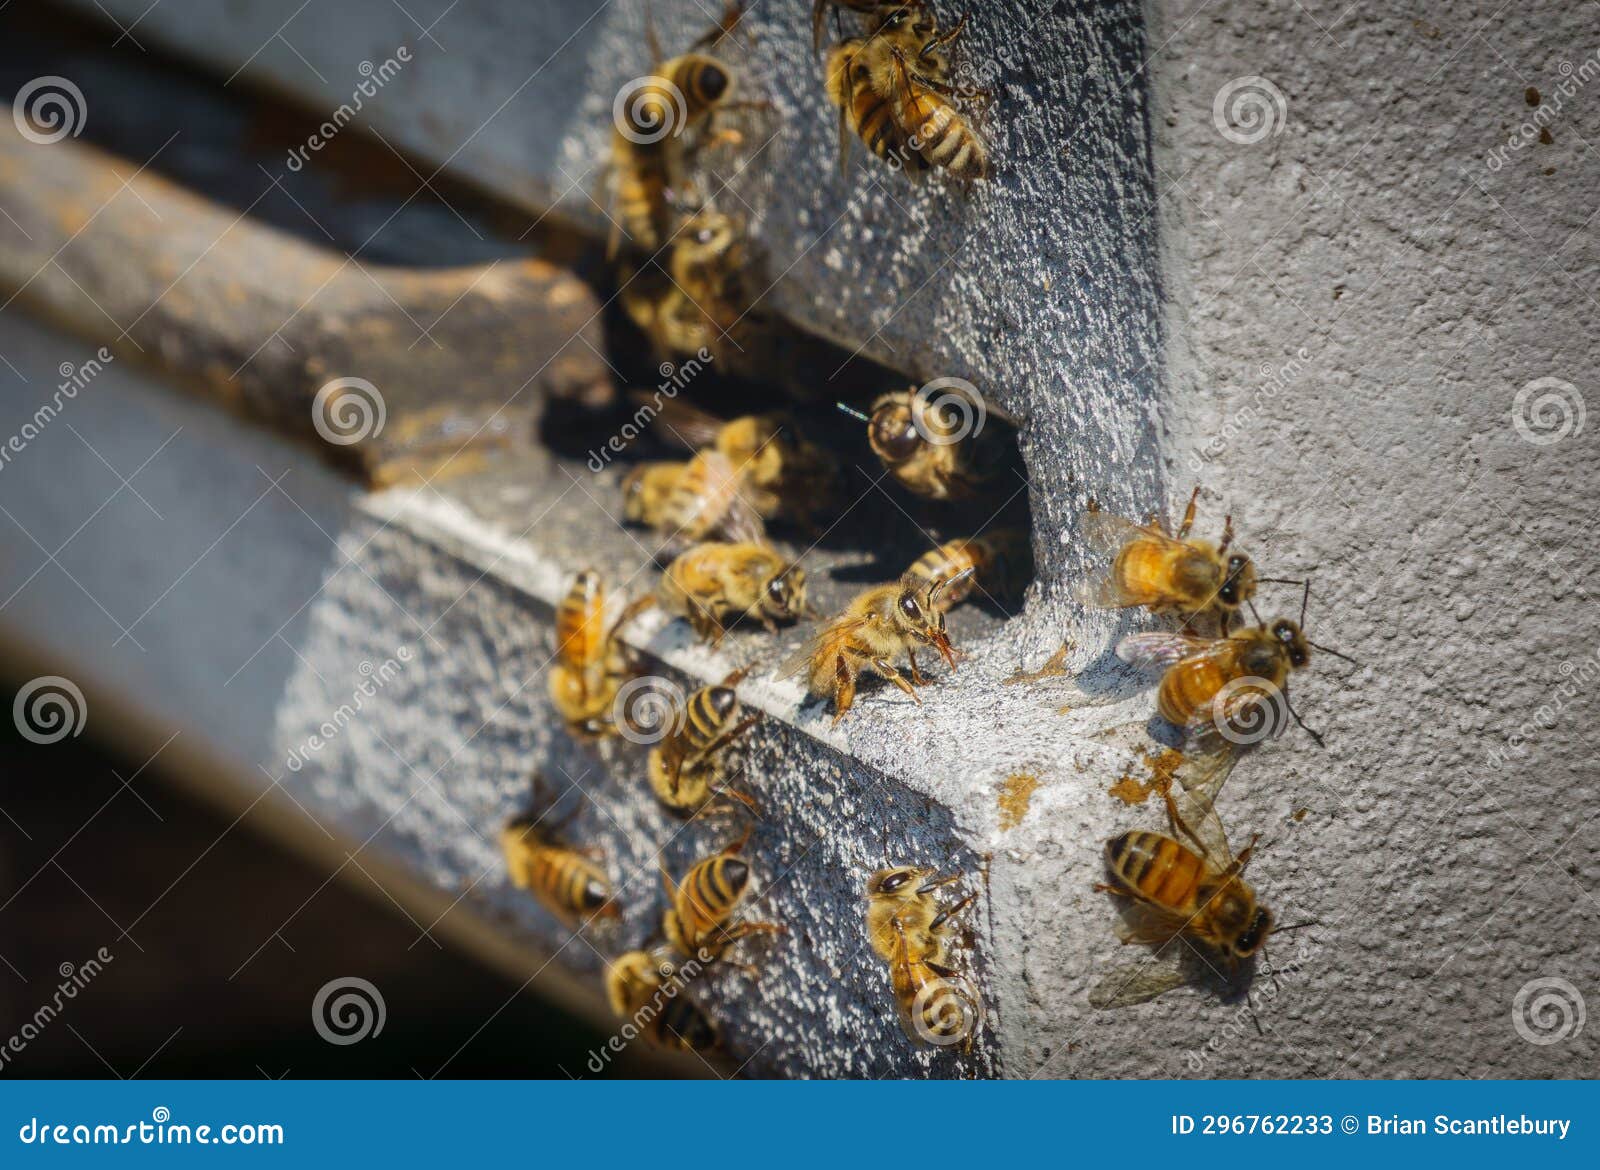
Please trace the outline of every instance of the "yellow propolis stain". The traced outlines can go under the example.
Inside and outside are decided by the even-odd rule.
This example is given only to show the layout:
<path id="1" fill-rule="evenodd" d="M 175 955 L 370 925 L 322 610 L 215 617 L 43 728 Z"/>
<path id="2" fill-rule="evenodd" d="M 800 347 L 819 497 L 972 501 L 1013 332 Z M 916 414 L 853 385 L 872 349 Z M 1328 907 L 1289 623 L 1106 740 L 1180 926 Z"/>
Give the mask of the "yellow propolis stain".
<path id="1" fill-rule="evenodd" d="M 1137 778 L 1130 772 L 1124 775 L 1107 790 L 1111 795 L 1127 805 L 1143 804 L 1152 793 L 1163 792 L 1169 789 L 1177 769 L 1184 761 L 1184 756 L 1179 750 L 1169 748 L 1156 755 L 1141 753 L 1143 763 L 1150 770 L 1148 779 Z"/>
<path id="2" fill-rule="evenodd" d="M 1007 831 L 1019 825 L 1028 812 L 1032 795 L 1039 786 L 1040 780 L 1032 773 L 1016 773 L 1009 776 L 1001 784 L 998 797 L 999 815 L 999 826 L 1002 831 Z"/>
<path id="3" fill-rule="evenodd" d="M 1039 670 L 1031 672 L 1020 670 L 1003 681 L 1003 685 L 1014 685 L 1040 681 L 1047 678 L 1063 676 L 1069 673 L 1065 664 L 1068 656 L 1074 647 L 1072 643 L 1068 642 L 1055 652 Z"/>
<path id="4" fill-rule="evenodd" d="M 1126 804 L 1131 805 L 1142 804 L 1148 797 L 1151 790 L 1149 786 L 1141 782 L 1130 775 L 1124 775 L 1107 790 L 1112 796 Z"/>

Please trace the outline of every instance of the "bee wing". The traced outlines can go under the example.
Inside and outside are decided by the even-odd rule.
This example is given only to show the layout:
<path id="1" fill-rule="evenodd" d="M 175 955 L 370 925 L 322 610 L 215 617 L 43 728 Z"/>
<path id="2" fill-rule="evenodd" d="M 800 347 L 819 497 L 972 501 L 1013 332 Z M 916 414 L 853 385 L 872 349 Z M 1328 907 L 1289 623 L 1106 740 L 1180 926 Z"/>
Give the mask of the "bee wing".
<path id="1" fill-rule="evenodd" d="M 721 535 L 730 541 L 760 544 L 766 544 L 766 532 L 763 517 L 743 492 L 735 490 L 726 513 L 718 526 Z"/>
<path id="2" fill-rule="evenodd" d="M 1172 773 L 1182 789 L 1173 795 L 1182 815 L 1218 864 L 1224 864 L 1231 859 L 1221 825 L 1214 811 L 1214 801 L 1238 760 L 1238 752 L 1231 743 L 1213 752 L 1191 754 Z"/>
<path id="3" fill-rule="evenodd" d="M 808 670 L 812 661 L 825 642 L 847 630 L 851 630 L 867 623 L 863 617 L 843 624 L 833 622 L 825 623 L 807 639 L 806 643 L 780 665 L 778 678 L 788 678 L 797 676 Z"/>
<path id="4" fill-rule="evenodd" d="M 1097 510 L 1084 512 L 1080 517 L 1078 531 L 1084 542 L 1097 552 L 1115 553 L 1134 538 L 1147 537 L 1168 541 L 1172 539 L 1153 527 L 1138 524 L 1119 515 Z"/>
<path id="5" fill-rule="evenodd" d="M 1121 640 L 1116 647 L 1116 655 L 1127 663 L 1140 667 L 1168 667 L 1183 659 L 1217 653 L 1228 649 L 1228 640 L 1203 638 L 1172 632 L 1158 631 L 1133 634 Z"/>
<path id="6" fill-rule="evenodd" d="M 1090 548 L 1114 556 L 1134 539 L 1152 540 L 1171 545 L 1178 543 L 1155 528 L 1137 524 L 1123 517 L 1101 511 L 1091 511 L 1083 514 L 1079 523 L 1079 535 Z M 1128 588 L 1114 577 L 1111 565 L 1073 589 L 1074 597 L 1083 604 L 1097 608 L 1122 608 L 1152 604 L 1162 600 L 1161 595 L 1150 591 L 1137 591 Z"/>
<path id="7" fill-rule="evenodd" d="M 1122 966 L 1107 974 L 1092 987 L 1088 997 L 1091 1006 L 1098 1010 L 1114 1010 L 1148 1002 L 1189 982 L 1190 978 L 1175 959 L 1163 959 Z"/>
<path id="8" fill-rule="evenodd" d="M 648 405 L 655 413 L 655 421 L 667 441 L 675 441 L 688 450 L 695 451 L 714 442 L 725 420 L 698 408 L 678 398 L 663 398 L 658 402 L 658 395 L 640 390 L 630 391 L 629 399 L 639 406 Z"/>

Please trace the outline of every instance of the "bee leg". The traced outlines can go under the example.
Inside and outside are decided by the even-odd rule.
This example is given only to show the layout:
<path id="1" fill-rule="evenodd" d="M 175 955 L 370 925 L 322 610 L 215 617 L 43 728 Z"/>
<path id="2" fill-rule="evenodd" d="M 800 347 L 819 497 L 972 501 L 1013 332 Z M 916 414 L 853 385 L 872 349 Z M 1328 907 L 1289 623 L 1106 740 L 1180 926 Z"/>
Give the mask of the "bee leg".
<path id="1" fill-rule="evenodd" d="M 911 680 L 913 685 L 924 685 L 927 681 L 925 677 L 921 675 L 918 665 L 915 658 L 914 651 L 908 649 L 908 656 L 911 672 Z"/>
<path id="2" fill-rule="evenodd" d="M 1194 489 L 1189 500 L 1177 534 L 1177 539 L 1183 539 L 1187 537 L 1193 526 L 1196 516 L 1197 500 L 1200 489 L 1198 483 Z"/>
<path id="3" fill-rule="evenodd" d="M 965 910 L 976 901 L 977 894 L 972 894 L 953 906 L 942 911 L 930 922 L 928 929 L 933 932 L 941 929 L 953 918 Z"/>
<path id="4" fill-rule="evenodd" d="M 750 795 L 732 787 L 725 787 L 719 791 L 719 795 L 727 797 L 742 804 L 752 813 L 759 816 L 761 812 L 756 801 Z"/>
<path id="5" fill-rule="evenodd" d="M 953 43 L 963 31 L 968 18 L 967 14 L 963 13 L 956 23 L 947 31 L 936 35 L 923 44 L 918 54 L 918 58 L 927 58 L 934 49 Z"/>
<path id="6" fill-rule="evenodd" d="M 872 664 L 876 672 L 910 696 L 920 705 L 921 700 L 910 683 L 904 678 L 896 668 L 885 659 L 881 658 L 872 659 Z"/>
<path id="7" fill-rule="evenodd" d="M 836 657 L 835 670 L 835 690 L 834 694 L 835 716 L 832 724 L 836 726 L 853 704 L 856 687 L 856 678 L 842 654 Z"/>

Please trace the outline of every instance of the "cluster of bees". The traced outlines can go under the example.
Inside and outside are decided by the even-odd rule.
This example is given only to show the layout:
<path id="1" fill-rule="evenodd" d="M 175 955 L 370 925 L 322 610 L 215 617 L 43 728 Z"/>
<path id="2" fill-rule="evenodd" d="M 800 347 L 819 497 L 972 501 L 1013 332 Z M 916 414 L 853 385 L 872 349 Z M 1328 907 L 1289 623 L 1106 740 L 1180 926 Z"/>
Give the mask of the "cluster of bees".
<path id="1" fill-rule="evenodd" d="M 615 258 L 624 232 L 635 255 L 621 260 L 619 302 L 663 359 L 708 351 L 727 368 L 771 376 L 774 358 L 782 353 L 782 327 L 756 307 L 765 284 L 752 278 L 757 264 L 741 221 L 717 209 L 696 187 L 692 175 L 697 161 L 713 150 L 742 145 L 745 134 L 721 121 L 738 111 L 772 111 L 769 102 L 745 97 L 742 73 L 720 53 L 738 33 L 745 11 L 734 0 L 716 25 L 680 55 L 665 58 L 650 20 L 646 28 L 652 71 L 624 91 L 615 105 L 608 182 L 614 214 L 609 252 Z M 989 177 L 990 153 L 964 111 L 989 104 L 991 92 L 954 84 L 950 52 L 965 27 L 966 17 L 943 29 L 926 0 L 813 0 L 814 48 L 822 53 L 828 14 L 848 9 L 860 35 L 843 36 L 827 50 L 822 71 L 826 96 L 838 109 L 839 160 L 846 167 L 852 138 L 859 138 L 876 157 L 914 177 L 934 169 L 964 182 Z"/>
<path id="2" fill-rule="evenodd" d="M 1260 722 L 1288 706 L 1288 677 L 1309 664 L 1313 645 L 1303 633 L 1306 589 L 1299 619 L 1259 620 L 1252 600 L 1264 577 L 1234 544 L 1231 519 L 1216 543 L 1192 535 L 1198 488 L 1175 534 L 1157 519 L 1140 524 L 1090 508 L 1079 533 L 1108 560 L 1077 596 L 1093 608 L 1144 608 L 1181 625 L 1124 639 L 1116 650 L 1130 664 L 1161 669 L 1157 711 L 1182 731 L 1192 752 L 1161 790 L 1172 833 L 1130 830 L 1105 843 L 1106 890 L 1125 899 L 1131 914 L 1125 940 L 1164 944 L 1180 936 L 1218 957 L 1231 976 L 1265 944 L 1275 920 L 1242 877 L 1256 843 L 1231 856 L 1213 807 L 1219 789 Z M 675 400 L 663 407 L 660 429 L 681 438 L 688 458 L 640 463 L 622 480 L 622 516 L 657 535 L 658 587 L 615 609 L 596 570 L 579 573 L 558 608 L 548 695 L 571 734 L 587 741 L 627 732 L 624 698 L 643 672 L 619 632 L 651 606 L 684 621 L 697 638 L 716 645 L 733 624 L 777 630 L 813 618 L 804 567 L 768 543 L 769 525 L 815 538 L 837 511 L 841 467 L 782 414 L 716 418 Z M 748 247 L 739 224 L 699 200 L 688 177 L 696 152 L 742 141 L 740 132 L 714 124 L 721 113 L 767 106 L 741 97 L 738 72 L 716 53 L 737 33 L 743 10 L 731 6 L 716 27 L 679 56 L 665 60 L 651 32 L 652 68 L 614 129 L 611 172 L 621 228 L 648 259 L 624 259 L 622 305 L 663 354 L 716 351 L 753 321 Z M 842 35 L 825 53 L 824 87 L 838 114 L 842 161 L 854 136 L 880 159 L 898 158 L 912 175 L 936 169 L 962 180 L 987 178 L 990 156 L 963 111 L 989 94 L 958 92 L 949 55 L 966 23 L 942 25 L 925 0 L 814 0 L 814 44 L 821 53 L 830 13 Z M 1030 558 L 1026 534 L 1005 528 L 948 541 L 918 558 L 896 579 L 866 588 L 817 628 L 778 674 L 803 677 L 809 697 L 831 705 L 835 724 L 851 710 L 862 672 L 880 677 L 919 703 L 917 688 L 929 684 L 917 655 L 958 668 L 945 616 L 976 593 L 1010 595 Z M 717 1027 L 685 988 L 745 937 L 783 933 L 783 926 L 739 917 L 756 884 L 743 850 L 749 831 L 675 880 L 663 870 L 665 900 L 656 937 L 611 962 L 604 977 L 611 1006 L 661 1046 L 702 1051 L 717 1044 Z M 928 1043 L 971 1042 L 983 1005 L 957 958 L 958 920 L 976 895 L 943 906 L 938 892 L 962 879 L 916 866 L 888 866 L 866 882 L 866 941 L 887 968 L 889 990 L 907 1034 Z M 891 480 L 920 499 L 948 504 L 981 497 L 1016 453 L 1005 420 L 985 429 L 960 425 L 983 406 L 907 390 L 881 394 L 864 410 L 840 406 L 865 425 L 865 439 Z M 679 816 L 756 810 L 755 796 L 732 785 L 743 769 L 742 743 L 759 720 L 739 700 L 747 669 L 692 692 L 649 748 L 644 770 L 656 800 Z M 620 914 L 602 863 L 529 815 L 507 824 L 501 838 L 512 880 L 573 927 Z M 1128 1003 L 1153 989 L 1126 984 L 1111 997 Z M 842 36 L 843 9 L 859 28 Z M 1247 608 L 1257 624 L 1238 626 Z"/>
<path id="3" fill-rule="evenodd" d="M 1080 601 L 1099 608 L 1140 608 L 1182 620 L 1181 629 L 1133 634 L 1117 644 L 1118 656 L 1133 665 L 1161 669 L 1156 708 L 1162 718 L 1182 731 L 1189 754 L 1159 786 L 1173 835 L 1144 830 L 1125 831 L 1107 842 L 1103 853 L 1110 882 L 1097 888 L 1127 900 L 1131 913 L 1122 930 L 1124 941 L 1165 945 L 1179 936 L 1192 943 L 1229 984 L 1279 927 L 1243 876 L 1259 836 L 1233 856 L 1215 810 L 1216 797 L 1242 752 L 1277 735 L 1290 717 L 1321 746 L 1322 738 L 1303 723 L 1289 701 L 1289 676 L 1310 665 L 1312 648 L 1352 662 L 1343 653 L 1313 644 L 1303 630 L 1311 582 L 1259 577 L 1252 559 L 1234 545 L 1231 516 L 1218 543 L 1192 536 L 1198 487 L 1175 535 L 1155 518 L 1143 525 L 1093 509 L 1081 518 L 1080 533 L 1091 545 L 1110 554 L 1109 568 L 1077 590 Z M 1188 979 L 1179 966 L 1141 968 L 1131 976 L 1115 975 L 1090 994 L 1097 1007 L 1119 1006 L 1153 997 Z M 1252 600 L 1263 582 L 1302 586 L 1300 618 L 1261 620 Z M 1235 628 L 1247 607 L 1256 624 Z"/>

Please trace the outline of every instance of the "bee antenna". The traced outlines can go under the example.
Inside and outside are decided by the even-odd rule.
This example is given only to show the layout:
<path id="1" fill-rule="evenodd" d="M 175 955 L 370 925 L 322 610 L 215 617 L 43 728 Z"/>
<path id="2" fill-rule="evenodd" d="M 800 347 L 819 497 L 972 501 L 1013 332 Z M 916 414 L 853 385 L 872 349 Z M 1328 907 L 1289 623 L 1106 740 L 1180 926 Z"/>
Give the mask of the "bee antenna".
<path id="1" fill-rule="evenodd" d="M 836 402 L 836 406 L 840 411 L 860 420 L 860 421 L 870 423 L 872 419 L 868 415 L 842 402 Z"/>
<path id="2" fill-rule="evenodd" d="M 1253 603 L 1253 600 L 1247 599 L 1246 603 L 1249 608 L 1252 615 L 1258 625 L 1263 625 L 1265 624 L 1261 618 L 1259 613 Z"/>
<path id="3" fill-rule="evenodd" d="M 1299 624 L 1303 630 L 1309 599 L 1311 584 L 1309 576 L 1304 582 L 1304 590 L 1301 610 Z"/>
<path id="4" fill-rule="evenodd" d="M 1307 643 L 1320 652 L 1328 654 L 1346 661 L 1357 666 L 1362 666 L 1363 664 L 1351 657 L 1338 651 L 1315 643 L 1307 639 Z"/>
<path id="5" fill-rule="evenodd" d="M 1319 748 L 1325 748 L 1325 741 L 1320 734 L 1306 725 L 1292 706 L 1289 699 L 1287 689 L 1280 690 L 1285 706 L 1291 716 L 1300 727 L 1312 738 Z"/>
<path id="6" fill-rule="evenodd" d="M 1257 583 L 1277 583 L 1297 585 L 1304 585 L 1306 582 L 1302 579 L 1286 579 L 1258 577 Z"/>
<path id="7" fill-rule="evenodd" d="M 1291 932 L 1307 927 L 1321 925 L 1320 921 L 1316 920 L 1308 920 L 1290 925 L 1277 926 L 1269 933 L 1272 935 Z"/>

